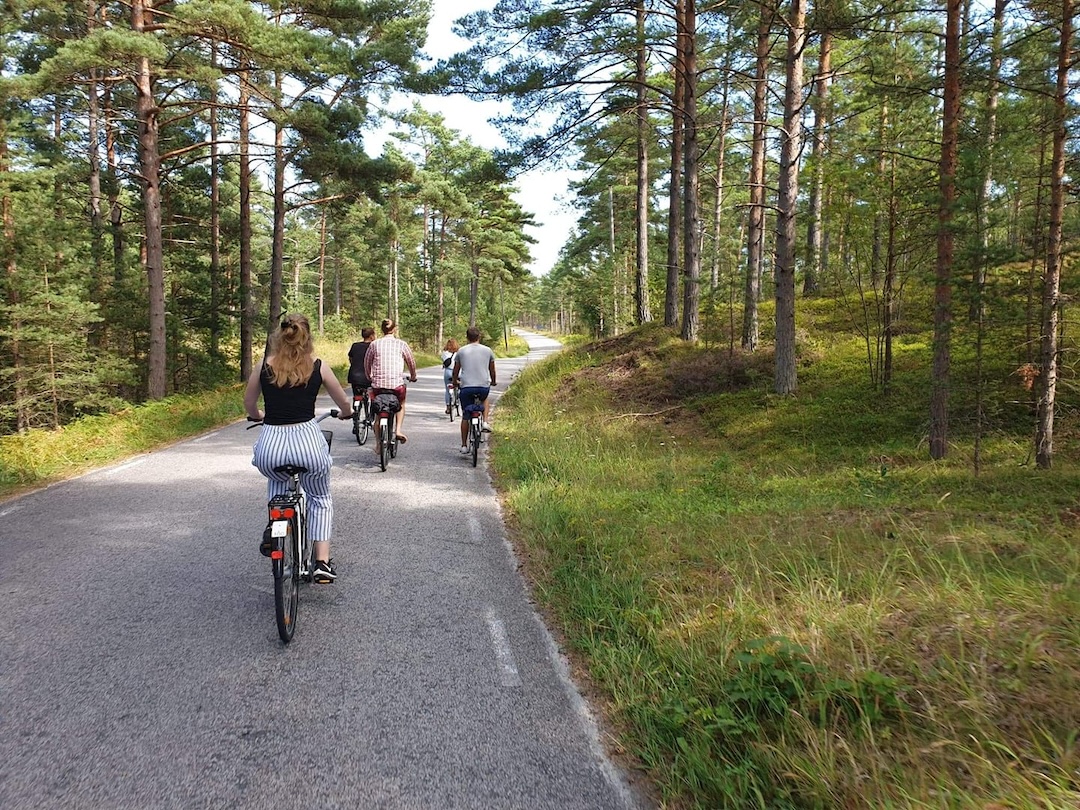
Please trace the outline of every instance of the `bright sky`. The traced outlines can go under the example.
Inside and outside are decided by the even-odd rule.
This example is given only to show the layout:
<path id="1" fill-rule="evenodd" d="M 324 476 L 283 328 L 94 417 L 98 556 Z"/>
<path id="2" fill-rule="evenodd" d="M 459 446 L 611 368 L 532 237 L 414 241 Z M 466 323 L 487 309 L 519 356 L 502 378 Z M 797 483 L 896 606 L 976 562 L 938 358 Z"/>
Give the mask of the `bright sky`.
<path id="1" fill-rule="evenodd" d="M 534 275 L 544 275 L 553 267 L 559 252 L 576 222 L 577 214 L 561 203 L 567 196 L 567 173 L 561 172 L 534 170 L 518 177 L 516 198 L 525 211 L 533 214 L 538 226 L 529 230 L 529 235 L 538 241 L 529 247 L 534 261 L 530 268 Z M 498 131 L 487 121 L 499 111 L 497 102 L 475 102 L 463 97 L 422 97 L 419 102 L 425 109 L 442 114 L 448 127 L 457 130 L 477 146 L 490 149 L 505 147 L 505 143 Z M 469 43 L 451 34 L 453 21 L 473 11 L 493 8 L 496 0 L 432 0 L 433 11 L 425 53 L 433 59 L 444 58 L 467 48 Z M 368 151 L 379 154 L 381 146 Z"/>

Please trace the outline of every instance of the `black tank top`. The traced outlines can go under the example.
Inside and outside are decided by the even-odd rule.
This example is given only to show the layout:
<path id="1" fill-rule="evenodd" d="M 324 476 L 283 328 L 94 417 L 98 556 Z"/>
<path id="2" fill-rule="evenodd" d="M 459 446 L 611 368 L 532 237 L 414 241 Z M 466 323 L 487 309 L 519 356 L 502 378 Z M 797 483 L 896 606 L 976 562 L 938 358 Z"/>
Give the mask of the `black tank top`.
<path id="1" fill-rule="evenodd" d="M 260 378 L 261 390 L 264 401 L 264 423 L 270 425 L 284 425 L 302 423 L 314 418 L 315 404 L 321 385 L 321 359 L 316 359 L 311 377 L 305 384 L 295 386 L 281 387 L 270 381 L 269 369 L 264 363 Z"/>

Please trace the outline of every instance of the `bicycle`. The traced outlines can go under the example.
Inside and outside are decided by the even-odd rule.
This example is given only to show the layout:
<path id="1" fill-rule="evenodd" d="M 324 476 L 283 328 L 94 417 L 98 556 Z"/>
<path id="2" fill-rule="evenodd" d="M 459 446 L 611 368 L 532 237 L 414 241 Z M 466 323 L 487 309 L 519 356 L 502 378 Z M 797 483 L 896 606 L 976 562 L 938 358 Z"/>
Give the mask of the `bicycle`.
<path id="1" fill-rule="evenodd" d="M 373 407 L 368 393 L 368 389 L 361 393 L 353 395 L 353 426 L 352 431 L 359 445 L 363 446 L 366 442 L 373 424 L 372 419 Z"/>
<path id="2" fill-rule="evenodd" d="M 396 430 L 396 416 L 400 408 L 400 401 L 396 393 L 391 390 L 379 389 L 380 393 L 375 395 L 373 404 L 376 412 L 375 417 L 375 432 L 378 448 L 381 471 L 386 471 L 390 459 L 396 457 L 398 441 Z M 403 385 L 409 380 L 408 376 L 404 376 Z"/>
<path id="3" fill-rule="evenodd" d="M 476 467 L 478 463 L 479 447 L 483 440 L 483 416 L 484 406 L 482 400 L 477 396 L 473 394 L 473 401 L 463 407 L 463 418 L 467 418 L 469 422 L 469 435 L 472 466 Z"/>
<path id="4" fill-rule="evenodd" d="M 298 608 L 300 581 L 311 582 L 313 574 L 312 556 L 313 544 L 306 534 L 306 496 L 299 477 L 308 469 L 302 466 L 289 464 L 275 467 L 273 471 L 287 474 L 289 478 L 286 491 L 271 498 L 268 504 L 269 525 L 264 531 L 264 540 L 269 540 L 274 586 L 275 616 L 279 636 L 283 642 L 290 642 L 295 630 Z M 315 419 L 318 423 L 329 417 L 337 417 L 339 412 L 333 409 Z M 329 450 L 334 432 L 322 429 Z M 262 420 L 247 419 L 254 422 L 248 429 L 261 426 Z"/>
<path id="5" fill-rule="evenodd" d="M 447 388 L 450 398 L 450 402 L 448 414 L 452 423 L 456 413 L 460 418 L 461 413 L 460 406 L 460 401 L 458 388 L 452 383 L 447 383 Z"/>

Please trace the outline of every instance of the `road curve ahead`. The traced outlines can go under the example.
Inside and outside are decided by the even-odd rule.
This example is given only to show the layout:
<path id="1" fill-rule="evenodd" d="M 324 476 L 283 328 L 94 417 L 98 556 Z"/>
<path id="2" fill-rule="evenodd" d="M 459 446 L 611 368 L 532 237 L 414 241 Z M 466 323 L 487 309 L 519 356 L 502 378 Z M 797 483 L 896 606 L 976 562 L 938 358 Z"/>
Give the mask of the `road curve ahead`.
<path id="1" fill-rule="evenodd" d="M 567 676 L 565 664 L 531 605 L 504 532 L 499 507 L 485 468 L 458 454 L 458 428 L 443 413 L 441 368 L 430 368 L 408 390 L 405 445 L 382 473 L 370 443 L 359 448 L 345 422 L 333 422 L 335 524 L 333 551 L 340 579 L 332 586 L 303 586 L 296 635 L 288 646 L 276 638 L 269 562 L 256 549 L 265 518 L 265 485 L 250 461 L 255 434 L 240 423 L 0 504 L 0 808 L 11 810 L 62 808 L 346 808 L 630 810 L 647 806 L 621 770 L 603 755 L 592 716 Z M 553 341 L 526 334 L 535 349 L 528 357 L 499 361 L 500 390 L 524 364 L 558 347 Z"/>

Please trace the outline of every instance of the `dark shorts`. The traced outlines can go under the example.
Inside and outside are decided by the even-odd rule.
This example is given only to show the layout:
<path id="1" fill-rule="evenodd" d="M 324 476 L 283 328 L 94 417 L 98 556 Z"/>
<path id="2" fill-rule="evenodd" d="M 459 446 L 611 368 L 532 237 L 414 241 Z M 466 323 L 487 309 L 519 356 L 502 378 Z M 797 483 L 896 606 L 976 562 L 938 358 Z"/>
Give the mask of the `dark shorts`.
<path id="1" fill-rule="evenodd" d="M 403 385 L 392 389 L 378 388 L 370 388 L 370 397 L 373 401 L 377 395 L 383 393 L 391 393 L 396 395 L 402 405 L 405 403 L 407 386 Z"/>
<path id="2" fill-rule="evenodd" d="M 470 387 L 461 387 L 459 395 L 460 402 L 467 406 L 475 401 L 484 402 L 488 397 L 490 389 L 487 387 Z"/>

